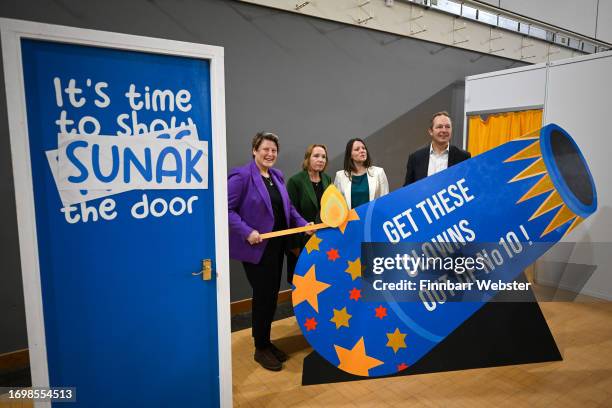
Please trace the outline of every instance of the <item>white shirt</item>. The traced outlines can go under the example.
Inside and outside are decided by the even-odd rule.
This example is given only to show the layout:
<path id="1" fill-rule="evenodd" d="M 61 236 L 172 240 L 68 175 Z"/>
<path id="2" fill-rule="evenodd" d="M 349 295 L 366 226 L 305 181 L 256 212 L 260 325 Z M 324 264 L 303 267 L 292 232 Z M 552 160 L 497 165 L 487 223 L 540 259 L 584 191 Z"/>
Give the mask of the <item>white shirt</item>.
<path id="1" fill-rule="evenodd" d="M 437 153 L 433 148 L 433 144 L 430 145 L 430 154 L 429 161 L 427 177 L 444 170 L 448 168 L 448 162 L 449 148 L 450 144 L 449 143 L 443 152 Z"/>

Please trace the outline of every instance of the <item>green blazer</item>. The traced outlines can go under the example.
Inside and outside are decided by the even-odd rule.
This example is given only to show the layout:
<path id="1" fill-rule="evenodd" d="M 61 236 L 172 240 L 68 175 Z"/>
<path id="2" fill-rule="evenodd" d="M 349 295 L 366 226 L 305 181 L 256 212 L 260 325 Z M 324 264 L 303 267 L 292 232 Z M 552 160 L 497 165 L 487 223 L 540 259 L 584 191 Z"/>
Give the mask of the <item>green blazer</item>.
<path id="1" fill-rule="evenodd" d="M 307 171 L 301 171 L 290 178 L 286 185 L 290 199 L 299 214 L 308 222 L 316 222 L 318 216 L 320 211 L 320 203 L 317 201 L 315 193 Z M 331 179 L 326 173 L 321 173 L 321 180 L 324 191 L 331 183 Z M 300 248 L 304 245 L 298 243 L 304 240 L 300 239 L 290 239 L 290 244 L 289 248 Z"/>

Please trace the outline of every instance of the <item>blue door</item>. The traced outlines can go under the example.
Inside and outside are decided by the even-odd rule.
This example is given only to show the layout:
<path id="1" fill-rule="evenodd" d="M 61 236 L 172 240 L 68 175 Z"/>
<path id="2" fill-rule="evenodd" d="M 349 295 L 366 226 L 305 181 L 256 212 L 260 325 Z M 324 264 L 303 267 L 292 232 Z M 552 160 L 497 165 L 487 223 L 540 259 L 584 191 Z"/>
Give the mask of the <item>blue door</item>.
<path id="1" fill-rule="evenodd" d="M 209 60 L 26 39 L 21 40 L 28 130 L 48 368 L 50 385 L 76 387 L 77 407 L 211 407 L 219 405 L 219 378 L 216 283 L 191 274 L 200 270 L 203 258 L 215 262 L 215 237 L 210 65 Z M 171 145 L 183 137 L 195 138 L 193 144 L 200 146 L 207 140 L 209 149 L 196 159 L 206 168 L 194 166 L 195 155 L 185 159 L 180 153 L 150 154 L 145 157 L 124 149 L 82 148 L 78 153 L 90 158 L 93 169 L 80 168 L 74 154 L 69 162 L 82 174 L 108 181 L 110 189 L 64 190 L 59 180 L 58 132 L 77 133 L 98 141 L 103 135 L 108 142 L 136 143 L 145 138 L 153 143 Z M 207 178 L 207 188 L 186 187 L 175 181 L 185 182 L 187 176 L 199 183 Z M 130 183 L 136 174 L 159 185 Z M 164 131 L 192 124 L 195 132 Z"/>

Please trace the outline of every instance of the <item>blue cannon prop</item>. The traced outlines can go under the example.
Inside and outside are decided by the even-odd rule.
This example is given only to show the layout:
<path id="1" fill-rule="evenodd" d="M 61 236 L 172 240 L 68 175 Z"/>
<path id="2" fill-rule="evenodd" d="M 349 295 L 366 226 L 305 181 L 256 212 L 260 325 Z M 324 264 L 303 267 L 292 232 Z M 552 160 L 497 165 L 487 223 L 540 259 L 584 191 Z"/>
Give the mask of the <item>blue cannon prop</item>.
<path id="1" fill-rule="evenodd" d="M 346 228 L 331 228 L 319 231 L 313 235 L 299 257 L 294 276 L 293 304 L 297 322 L 310 345 L 331 364 L 348 373 L 366 377 L 390 375 L 410 368 L 491 299 L 498 290 L 477 291 L 475 298 L 452 300 L 453 292 L 414 290 L 412 299 L 390 290 L 384 290 L 373 296 L 371 273 L 366 277 L 362 251 L 362 243 L 387 243 L 385 248 L 402 247 L 408 244 L 414 256 L 430 257 L 452 255 L 454 251 L 479 257 L 485 269 L 475 276 L 503 285 L 511 283 L 530 265 L 597 209 L 597 196 L 594 182 L 586 162 L 575 142 L 567 132 L 555 124 L 550 125 L 493 149 L 425 179 L 356 208 L 357 217 L 346 224 Z M 460 282 L 466 280 L 469 274 L 449 274 L 440 280 Z"/>

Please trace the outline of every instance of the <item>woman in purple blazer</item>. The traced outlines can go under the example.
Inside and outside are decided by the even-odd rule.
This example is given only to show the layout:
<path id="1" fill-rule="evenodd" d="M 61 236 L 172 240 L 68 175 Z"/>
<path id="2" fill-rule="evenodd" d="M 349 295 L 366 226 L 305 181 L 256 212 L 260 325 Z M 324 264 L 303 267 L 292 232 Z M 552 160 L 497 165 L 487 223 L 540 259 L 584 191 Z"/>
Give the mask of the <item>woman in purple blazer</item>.
<path id="1" fill-rule="evenodd" d="M 285 247 L 285 237 L 279 237 L 266 240 L 261 240 L 260 233 L 307 225 L 306 221 L 300 216 L 291 203 L 284 182 L 282 173 L 273 167 L 276 161 L 278 152 L 278 137 L 272 133 L 260 132 L 252 140 L 252 154 L 254 160 L 244 166 L 232 169 L 228 177 L 229 246 L 231 258 L 242 261 L 249 282 L 253 290 L 252 305 L 252 334 L 255 344 L 254 359 L 266 369 L 277 371 L 282 370 L 282 363 L 288 356 L 270 342 L 271 325 L 276 308 L 282 272 Z"/>

